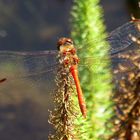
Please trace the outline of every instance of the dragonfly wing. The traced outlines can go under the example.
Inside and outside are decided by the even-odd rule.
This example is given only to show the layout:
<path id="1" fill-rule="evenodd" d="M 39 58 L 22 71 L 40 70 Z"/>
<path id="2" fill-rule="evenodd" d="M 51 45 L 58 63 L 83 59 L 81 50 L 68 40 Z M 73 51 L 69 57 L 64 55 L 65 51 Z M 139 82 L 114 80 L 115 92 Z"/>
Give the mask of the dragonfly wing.
<path id="1" fill-rule="evenodd" d="M 34 81 L 38 81 L 38 83 L 44 80 L 49 80 L 54 81 L 55 76 L 57 71 L 58 65 L 57 56 L 57 52 L 54 51 L 52 54 L 50 51 L 38 52 L 32 53 L 28 52 L 14 52 L 0 51 L 0 78 L 6 78 L 6 81 L 4 82 L 9 82 L 22 81 L 26 79 L 27 80 Z"/>
<path id="2" fill-rule="evenodd" d="M 140 36 L 140 30 L 138 26 L 140 25 L 140 21 L 139 20 L 137 21 L 131 22 L 133 21 L 128 22 L 125 24 L 119 27 L 110 33 L 106 39 L 109 42 L 110 46 L 110 51 L 109 49 L 110 55 L 114 56 L 114 55 L 119 53 L 122 52 L 128 52 L 130 50 L 139 48 L 138 47 L 138 45 L 133 41 L 132 37 L 139 38 Z M 84 54 L 84 56 L 87 56 L 87 50 L 90 50 L 91 46 L 92 43 L 92 48 L 94 44 L 95 45 L 99 44 L 103 46 L 100 47 L 100 45 L 99 47 L 102 51 L 107 49 L 109 48 L 104 44 L 105 43 L 101 44 L 102 40 L 99 39 L 95 40 L 94 39 L 90 41 L 85 41 L 84 39 L 82 46 L 77 48 L 77 52 L 80 54 Z"/>
<path id="3" fill-rule="evenodd" d="M 52 98 L 56 88 L 55 77 L 57 73 L 58 63 L 56 58 L 58 53 L 51 55 L 45 52 L 42 56 L 38 53 L 29 54 L 31 53 L 8 52 L 4 52 L 0 51 L 0 78 L 3 82 L 0 83 L 0 91 L 1 101 L 0 99 L 1 108 L 3 107 L 7 107 L 12 106 L 15 110 L 19 109 L 20 114 L 22 112 L 24 113 L 20 116 L 24 116 L 26 112 L 24 111 L 28 110 L 28 116 L 31 111 L 30 116 L 34 115 L 34 117 L 40 115 L 40 114 L 33 115 L 35 111 L 40 112 L 44 112 L 45 114 L 45 118 L 49 118 L 49 114 L 48 110 L 52 110 L 52 104 L 53 100 Z M 4 81 L 2 80 L 7 79 Z M 36 120 L 38 120 L 37 117 Z M 36 111 L 39 110 L 41 111 Z"/>
<path id="4" fill-rule="evenodd" d="M 119 57 L 120 54 L 127 54 L 129 51 L 134 52 L 138 50 L 139 50 L 139 45 L 132 40 L 131 36 L 135 36 L 133 37 L 138 38 L 140 37 L 140 32 L 138 28 L 137 27 L 138 24 L 140 24 L 140 21 L 136 21 L 138 22 L 129 22 L 123 25 L 115 30 L 111 32 L 107 40 L 109 41 L 110 45 L 110 57 L 112 62 L 112 66 L 116 68 L 119 64 L 127 64 L 129 63 L 127 59 Z M 97 55 L 93 57 L 87 57 L 83 58 L 83 56 L 80 60 L 80 65 L 83 66 L 88 66 L 90 68 L 94 68 L 99 67 L 101 63 L 106 63 L 104 62 L 108 60 L 104 58 L 103 60 L 98 56 Z M 94 63 L 94 67 L 93 65 Z"/>
<path id="5" fill-rule="evenodd" d="M 111 55 L 116 54 L 122 52 L 128 51 L 129 50 L 133 50 L 138 48 L 138 45 L 132 40 L 131 36 L 133 36 L 137 38 L 139 38 L 140 36 L 140 30 L 138 28 L 138 24 L 140 24 L 140 21 L 131 22 L 133 21 L 129 22 L 123 25 L 111 32 L 107 40 L 108 40 L 111 46 L 111 47 L 110 51 Z"/>
<path id="6" fill-rule="evenodd" d="M 57 69 L 57 53 L 52 55 L 46 52 L 41 55 L 38 53 L 34 53 L 32 54 L 28 53 L 10 52 L 6 52 L 0 51 L 0 78 L 3 82 L 0 83 L 0 104 L 1 114 L 0 116 L 2 121 L 1 122 L 3 126 L 2 131 L 6 130 L 11 133 L 11 131 L 15 130 L 15 132 L 21 133 L 25 135 L 27 131 L 32 129 L 36 131 L 34 132 L 40 133 L 40 130 L 48 128 L 49 124 L 48 125 L 49 111 L 47 110 L 52 110 L 52 101 L 53 103 L 52 95 L 56 89 L 56 85 L 54 80 Z M 6 78 L 5 80 L 4 82 L 4 78 Z M 47 140 L 47 134 L 46 137 Z M 16 138 L 19 139 L 21 138 Z"/>

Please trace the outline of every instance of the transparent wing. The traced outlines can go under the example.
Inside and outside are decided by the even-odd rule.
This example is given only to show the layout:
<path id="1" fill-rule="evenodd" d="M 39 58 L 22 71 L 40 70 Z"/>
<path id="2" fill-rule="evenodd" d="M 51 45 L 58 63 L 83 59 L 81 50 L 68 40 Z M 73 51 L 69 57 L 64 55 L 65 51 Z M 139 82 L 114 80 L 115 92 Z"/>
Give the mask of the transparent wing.
<path id="1" fill-rule="evenodd" d="M 138 48 L 138 45 L 132 40 L 131 36 L 133 36 L 137 38 L 139 38 L 140 36 L 140 29 L 138 27 L 140 23 L 140 19 L 139 21 L 134 21 L 134 22 L 132 21 L 127 23 L 123 25 L 111 32 L 107 40 L 108 40 L 111 46 L 111 47 L 110 51 L 111 55 L 122 52 L 136 49 Z"/>
<path id="2" fill-rule="evenodd" d="M 112 32 L 110 33 L 108 38 L 107 39 L 110 45 L 110 49 L 109 51 L 110 57 L 112 61 L 113 66 L 118 66 L 119 64 L 126 63 L 130 63 L 126 60 L 128 59 L 120 58 L 120 54 L 126 54 L 131 51 L 132 52 L 134 52 L 140 49 L 139 44 L 133 41 L 132 37 L 135 37 L 136 39 L 140 38 L 140 29 L 137 27 L 140 25 L 140 21 L 134 22 L 131 21 L 123 25 Z M 97 56 L 95 57 L 94 55 L 94 58 L 90 57 L 91 58 L 85 57 L 87 58 L 81 58 L 81 65 L 88 65 L 90 67 L 95 68 L 106 61 L 106 59 L 102 60 Z M 94 66 L 92 66 L 93 64 L 94 61 Z M 104 46 L 105 48 L 107 47 L 105 46 Z M 87 48 L 83 48 L 85 49 Z M 85 51 L 87 50 L 83 50 Z M 95 60 L 96 58 L 96 62 Z"/>
<path id="3" fill-rule="evenodd" d="M 31 77 L 34 79 L 39 79 L 39 77 L 49 79 L 49 77 L 54 77 L 55 73 L 56 75 L 56 70 L 59 64 L 58 63 L 57 56 L 57 52 L 55 49 L 54 51 L 50 51 L 32 52 L 18 52 L 0 51 L 0 78 L 14 79 L 15 76 L 15 78 L 22 77 Z M 110 54 L 113 64 L 118 65 L 119 63 L 123 63 L 124 60 L 118 58 L 118 54 L 122 53 L 126 53 L 130 50 L 134 50 L 139 49 L 139 46 L 131 39 L 130 35 L 135 37 L 138 38 L 140 37 L 140 33 L 138 28 L 137 27 L 138 24 L 140 24 L 140 20 L 136 22 L 129 22 L 123 25 L 112 32 L 110 34 L 108 38 L 107 39 L 111 45 Z M 105 63 L 103 62 L 107 60 L 101 60 L 97 57 L 98 58 L 80 58 L 81 62 L 81 65 L 85 65 L 90 67 L 92 61 L 97 63 L 93 65 L 95 66 L 98 65 L 98 67 L 100 63 Z M 95 62 L 94 59 L 97 59 Z"/>
<path id="4" fill-rule="evenodd" d="M 57 59 L 57 51 L 50 51 L 32 52 L 16 52 L 4 51 L 0 51 L 0 67 L 1 73 L 0 75 L 6 76 L 7 75 L 11 77 L 15 76 L 14 75 L 9 75 L 3 70 L 7 68 L 7 72 L 13 70 L 17 69 L 18 71 L 18 75 L 15 75 L 18 77 L 22 76 L 23 77 L 27 75 L 33 75 L 37 73 L 43 73 L 49 71 L 54 67 L 57 67 L 58 62 Z M 23 70 L 22 72 L 23 68 L 26 75 L 24 75 Z"/>
<path id="5" fill-rule="evenodd" d="M 44 129 L 49 131 L 51 129 L 48 123 L 49 111 L 47 110 L 52 110 L 53 102 L 52 96 L 56 87 L 55 79 L 57 66 L 57 52 L 55 51 L 47 52 L 49 51 L 35 53 L 19 52 L 0 51 L 0 78 L 3 82 L 0 83 L 0 108 L 1 112 L 0 119 L 1 119 L 2 131 L 6 130 L 11 134 L 16 129 L 17 134 L 19 133 L 27 135 L 27 131 L 35 130 L 36 133 L 40 133 L 40 129 Z M 46 138 L 47 140 L 47 135 Z"/>
<path id="6" fill-rule="evenodd" d="M 43 81 L 45 84 L 45 79 L 46 81 L 46 86 L 50 87 L 50 85 L 55 85 L 54 81 L 58 66 L 57 55 L 57 51 L 51 51 L 33 52 L 16 52 L 4 51 L 0 51 L 0 79 L 6 78 L 6 80 L 2 83 L 0 84 L 9 83 L 19 83 L 19 81 L 24 81 L 24 83 L 28 83 L 26 82 L 30 81 L 30 85 L 35 84 L 37 81 L 37 85 L 40 85 Z"/>
<path id="7" fill-rule="evenodd" d="M 0 74 L 0 78 L 25 77 L 30 76 L 34 77 L 41 74 L 50 76 L 50 71 L 56 72 L 55 71 L 55 70 L 58 66 L 57 55 L 57 51 L 52 51 L 32 52 L 14 52 L 4 51 L 0 51 L 0 68 L 1 72 Z M 130 35 L 135 37 L 138 38 L 140 37 L 140 33 L 137 27 L 137 26 L 140 22 L 138 21 L 136 22 L 129 22 L 123 25 L 112 32 L 110 34 L 107 40 L 108 40 L 111 46 L 110 53 L 111 57 L 115 64 L 120 63 L 122 63 L 122 59 L 118 58 L 117 57 L 119 53 L 122 53 L 127 52 L 130 50 L 135 50 L 139 48 L 139 46 L 131 39 Z M 81 65 L 87 65 L 89 66 L 93 63 L 90 63 L 96 59 L 97 59 L 95 62 L 99 64 L 105 62 L 99 59 L 99 63 L 98 61 L 98 55 L 97 58 L 81 58 Z M 15 69 L 18 73 L 18 75 L 15 73 L 11 71 L 15 71 Z"/>
<path id="8" fill-rule="evenodd" d="M 140 28 L 137 26 L 140 26 L 140 20 L 136 21 L 132 21 L 128 22 L 125 24 L 119 27 L 110 33 L 106 39 L 109 43 L 110 45 L 110 49 L 109 51 L 111 55 L 117 54 L 121 52 L 127 51 L 137 48 L 137 45 L 134 45 L 134 41 L 132 40 L 132 36 L 138 38 L 140 37 Z M 83 44 L 78 47 L 77 49 L 78 53 L 86 52 L 86 50 L 90 49 L 91 46 L 89 45 L 93 44 L 91 45 L 95 44 L 93 45 L 99 44 L 100 41 L 95 39 L 94 39 L 90 41 L 88 41 L 84 40 Z M 105 45 L 100 48 L 102 48 L 106 49 L 106 46 Z"/>

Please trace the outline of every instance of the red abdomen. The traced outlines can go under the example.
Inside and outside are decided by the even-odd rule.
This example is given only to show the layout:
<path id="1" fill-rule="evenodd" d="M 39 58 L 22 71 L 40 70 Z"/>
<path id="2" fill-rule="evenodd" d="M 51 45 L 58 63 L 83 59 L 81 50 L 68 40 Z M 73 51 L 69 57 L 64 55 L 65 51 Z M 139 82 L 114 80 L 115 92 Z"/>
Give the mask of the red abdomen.
<path id="1" fill-rule="evenodd" d="M 84 118 L 86 118 L 87 113 L 86 106 L 84 98 L 80 84 L 79 77 L 78 79 L 78 74 L 77 65 L 73 65 L 70 67 L 70 71 L 73 77 L 76 87 L 78 97 L 78 101 L 79 103 L 80 109 Z"/>

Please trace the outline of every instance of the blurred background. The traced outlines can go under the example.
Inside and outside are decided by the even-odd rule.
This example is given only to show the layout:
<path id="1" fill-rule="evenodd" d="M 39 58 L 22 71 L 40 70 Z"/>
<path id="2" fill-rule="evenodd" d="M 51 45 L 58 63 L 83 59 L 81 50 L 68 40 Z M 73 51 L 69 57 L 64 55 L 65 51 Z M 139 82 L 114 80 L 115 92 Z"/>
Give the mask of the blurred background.
<path id="1" fill-rule="evenodd" d="M 0 50 L 45 50 L 56 49 L 56 42 L 59 37 L 64 36 L 69 36 L 70 32 L 70 10 L 72 6 L 72 0 L 40 0 L 42 1 L 36 0 L 0 0 Z M 103 8 L 104 12 L 104 17 L 105 23 L 107 27 L 107 31 L 109 32 L 113 30 L 119 26 L 130 20 L 132 14 L 138 18 L 140 14 L 140 11 L 138 7 L 138 0 L 101 0 L 100 4 Z"/>
<path id="2" fill-rule="evenodd" d="M 64 36 L 70 36 L 70 12 L 73 2 L 72 0 L 20 0 L 0 0 L 0 50 L 25 51 L 52 50 L 56 50 L 56 43 L 59 37 Z M 0 136 L 0 140 L 46 140 L 51 126 L 48 125 L 48 109 L 51 103 L 50 97 L 46 94 L 46 85 L 40 88 L 36 88 L 39 83 L 34 83 L 31 81 L 27 82 L 25 78 L 23 81 L 16 81 L 16 83 L 6 84 L 4 87 L 0 85 Z M 103 8 L 104 12 L 104 18 L 108 33 L 112 31 L 123 24 L 131 20 L 131 15 L 137 18 L 140 18 L 140 11 L 138 7 L 138 0 L 102 0 L 100 4 Z M 5 56 L 1 61 L 5 61 L 5 64 L 1 64 L 5 67 L 3 71 L 8 70 L 12 67 L 7 65 Z M 14 58 L 11 56 L 8 60 L 15 65 L 12 60 L 15 62 Z M 17 76 L 18 71 L 15 71 L 14 66 L 13 71 Z M 36 86 L 32 86 L 32 84 L 36 84 Z M 7 87 L 9 88 L 7 91 Z"/>

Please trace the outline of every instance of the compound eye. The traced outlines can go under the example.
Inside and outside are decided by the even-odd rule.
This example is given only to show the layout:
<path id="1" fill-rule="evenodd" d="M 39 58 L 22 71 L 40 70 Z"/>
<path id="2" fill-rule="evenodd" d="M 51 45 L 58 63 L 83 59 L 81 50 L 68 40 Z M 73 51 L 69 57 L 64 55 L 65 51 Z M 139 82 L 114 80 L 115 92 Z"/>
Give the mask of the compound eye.
<path id="1" fill-rule="evenodd" d="M 67 38 L 65 42 L 65 45 L 73 45 L 73 41 L 71 39 Z"/>
<path id="2" fill-rule="evenodd" d="M 57 43 L 57 49 L 60 50 L 60 46 L 67 45 L 73 45 L 73 41 L 69 38 L 67 38 L 63 37 L 59 39 Z"/>

